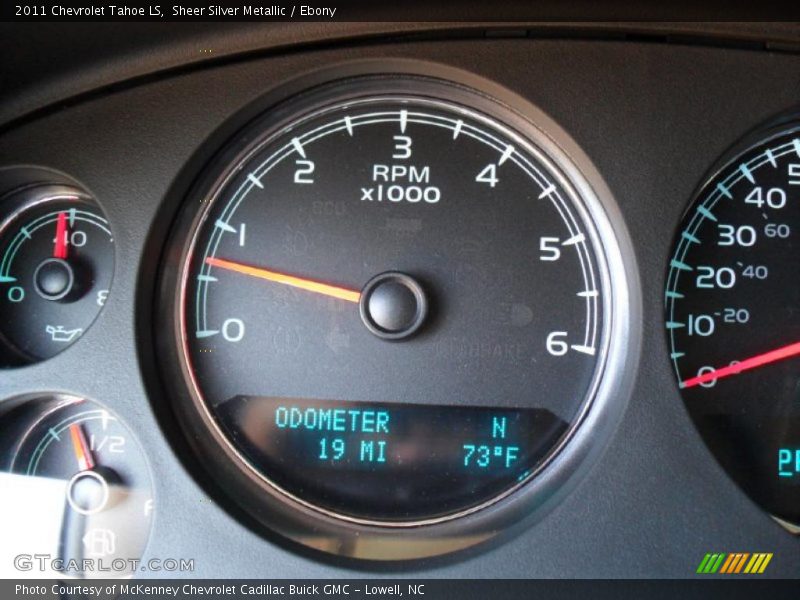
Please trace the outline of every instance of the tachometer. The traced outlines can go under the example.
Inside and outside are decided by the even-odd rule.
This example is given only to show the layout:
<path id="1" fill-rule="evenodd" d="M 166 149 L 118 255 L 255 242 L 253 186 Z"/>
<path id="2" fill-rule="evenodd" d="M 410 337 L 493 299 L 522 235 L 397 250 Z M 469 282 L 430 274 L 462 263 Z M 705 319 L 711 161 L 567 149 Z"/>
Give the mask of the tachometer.
<path id="1" fill-rule="evenodd" d="M 768 512 L 786 522 L 800 524 L 800 383 L 797 358 L 800 354 L 800 286 L 798 282 L 798 233 L 800 229 L 800 131 L 796 124 L 759 134 L 756 143 L 746 143 L 744 151 L 729 153 L 720 170 L 702 187 L 684 218 L 670 265 L 666 294 L 666 324 L 673 366 L 687 407 L 710 449 L 732 478 Z"/>
<path id="2" fill-rule="evenodd" d="M 175 280 L 166 284 L 176 303 L 172 326 L 187 393 L 178 406 L 206 429 L 257 491 L 250 508 L 272 501 L 306 516 L 306 528 L 316 518 L 344 526 L 401 530 L 443 523 L 485 510 L 531 484 L 569 441 L 598 398 L 598 388 L 622 349 L 613 341 L 612 315 L 627 298 L 619 268 L 612 277 L 608 260 L 617 260 L 617 246 L 593 191 L 549 139 L 509 109 L 464 88 L 428 80 L 397 78 L 349 81 L 294 99 L 247 127 L 209 176 L 213 183 L 198 192 L 185 217 L 187 235 Z"/>

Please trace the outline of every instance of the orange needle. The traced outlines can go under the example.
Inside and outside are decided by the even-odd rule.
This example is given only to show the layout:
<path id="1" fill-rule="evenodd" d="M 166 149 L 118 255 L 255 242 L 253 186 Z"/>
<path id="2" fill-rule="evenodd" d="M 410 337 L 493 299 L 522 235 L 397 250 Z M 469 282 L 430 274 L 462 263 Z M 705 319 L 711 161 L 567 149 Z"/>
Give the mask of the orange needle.
<path id="1" fill-rule="evenodd" d="M 69 427 L 73 448 L 79 467 L 80 471 L 85 471 L 93 469 L 95 465 L 82 428 L 79 424 L 75 423 Z"/>
<path id="2" fill-rule="evenodd" d="M 356 303 L 360 301 L 361 293 L 357 291 L 291 275 L 213 257 L 207 257 L 205 261 L 208 265 L 286 285 L 351 302 Z"/>

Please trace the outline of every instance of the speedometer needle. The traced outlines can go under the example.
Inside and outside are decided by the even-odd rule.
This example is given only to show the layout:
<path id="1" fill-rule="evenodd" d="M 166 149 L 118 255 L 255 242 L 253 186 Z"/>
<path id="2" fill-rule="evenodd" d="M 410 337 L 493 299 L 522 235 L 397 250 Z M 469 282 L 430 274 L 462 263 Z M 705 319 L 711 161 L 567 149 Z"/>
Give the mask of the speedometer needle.
<path id="1" fill-rule="evenodd" d="M 360 301 L 361 293 L 358 291 L 325 283 L 307 278 L 303 278 L 262 268 L 213 257 L 207 257 L 204 262 L 208 265 L 286 285 L 351 302 L 356 303 Z"/>
<path id="2" fill-rule="evenodd" d="M 728 366 L 685 380 L 681 384 L 681 388 L 687 388 L 719 379 L 763 366 L 775 362 L 795 356 L 800 355 L 800 342 L 787 345 L 774 350 L 751 357 Z"/>

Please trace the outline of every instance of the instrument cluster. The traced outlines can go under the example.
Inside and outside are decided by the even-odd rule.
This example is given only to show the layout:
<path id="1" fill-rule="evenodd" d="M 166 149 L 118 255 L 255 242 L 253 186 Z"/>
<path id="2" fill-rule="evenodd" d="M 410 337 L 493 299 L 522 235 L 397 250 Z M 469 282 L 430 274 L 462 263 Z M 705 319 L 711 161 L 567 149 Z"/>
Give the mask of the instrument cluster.
<path id="1" fill-rule="evenodd" d="M 324 557 L 393 561 L 448 555 L 475 546 L 489 550 L 575 508 L 577 490 L 604 486 L 593 476 L 614 456 L 644 454 L 644 435 L 659 440 L 665 456 L 694 444 L 716 460 L 685 466 L 696 495 L 706 474 L 720 467 L 736 486 L 718 493 L 746 497 L 788 538 L 800 530 L 800 289 L 797 278 L 800 225 L 800 124 L 794 106 L 781 100 L 714 136 L 713 152 L 683 134 L 686 155 L 707 157 L 704 165 L 678 159 L 669 185 L 686 193 L 630 198 L 622 176 L 655 191 L 651 161 L 664 160 L 604 134 L 603 115 L 624 113 L 620 106 L 574 118 L 592 104 L 556 87 L 557 77 L 534 90 L 512 77 L 454 66 L 423 43 L 419 60 L 338 61 L 297 76 L 287 58 L 282 78 L 260 82 L 217 111 L 198 108 L 180 152 L 156 155 L 179 130 L 173 119 L 185 105 L 147 116 L 148 137 L 126 122 L 124 156 L 108 155 L 108 179 L 98 156 L 47 161 L 48 120 L 57 134 L 93 114 L 138 116 L 132 102 L 147 95 L 169 97 L 169 81 L 127 89 L 44 118 L 28 143 L 10 129 L 0 139 L 0 464 L 2 523 L 33 533 L 39 550 L 65 559 L 138 559 L 176 505 L 173 497 L 155 512 L 160 485 L 211 495 L 211 506 L 272 541 L 274 536 Z M 681 432 L 664 431 L 656 421 L 625 439 L 640 403 L 689 415 Z M 227 79 L 223 69 L 186 78 L 186 94 Z M 114 134 L 86 131 L 101 154 Z M 643 481 L 618 471 L 612 485 L 641 486 Z M 166 484 L 165 462 L 189 475 Z M 709 70 L 728 51 L 705 49 Z M 500 42 L 495 60 L 511 45 L 525 53 L 524 42 Z M 573 109 L 558 111 L 561 92 L 574 99 Z M 228 67 L 233 85 L 249 65 Z M 789 56 L 784 71 L 800 73 L 797 57 Z M 670 121 L 687 116 L 676 111 L 651 118 Z M 605 157 L 602 143 L 615 146 L 616 158 Z M 147 188 L 148 177 L 161 181 L 158 192 Z M 688 103 L 687 118 L 703 121 Z"/>

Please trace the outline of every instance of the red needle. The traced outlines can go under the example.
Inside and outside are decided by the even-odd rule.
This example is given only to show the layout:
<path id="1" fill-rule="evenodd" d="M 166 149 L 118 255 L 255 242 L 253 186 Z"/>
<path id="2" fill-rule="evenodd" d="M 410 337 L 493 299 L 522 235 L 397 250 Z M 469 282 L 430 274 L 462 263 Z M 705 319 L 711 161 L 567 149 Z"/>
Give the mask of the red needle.
<path id="1" fill-rule="evenodd" d="M 800 342 L 796 342 L 771 351 L 754 356 L 736 363 L 686 380 L 681 383 L 682 388 L 692 387 L 700 384 L 719 379 L 736 374 L 778 361 L 795 356 L 800 355 Z"/>
<path id="2" fill-rule="evenodd" d="M 67 214 L 64 212 L 59 212 L 57 220 L 54 253 L 54 258 L 67 259 Z"/>
<path id="3" fill-rule="evenodd" d="M 95 466 L 94 460 L 83 430 L 80 424 L 72 423 L 69 428 L 73 448 L 79 467 L 80 471 L 92 470 Z"/>
<path id="4" fill-rule="evenodd" d="M 349 289 L 332 285 L 318 281 L 286 274 L 213 257 L 207 257 L 205 261 L 208 265 L 286 285 L 351 302 L 358 303 L 361 295 L 359 291 Z"/>

